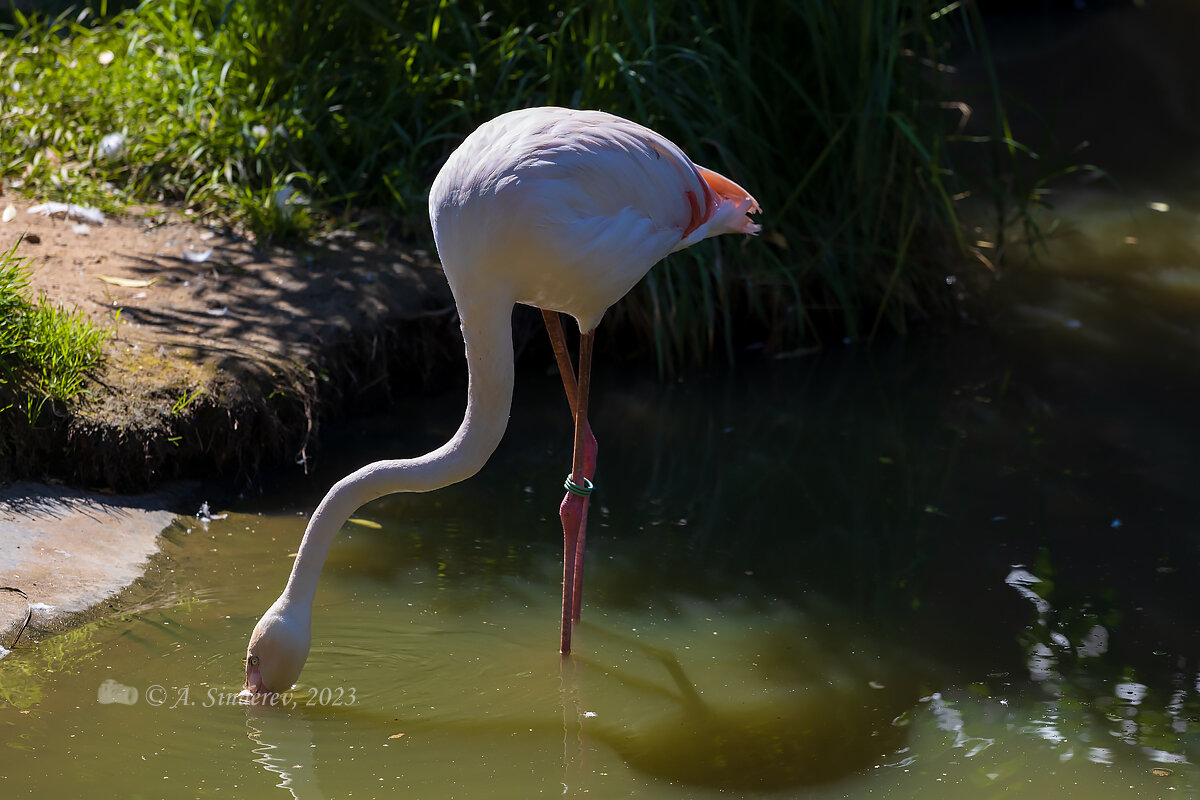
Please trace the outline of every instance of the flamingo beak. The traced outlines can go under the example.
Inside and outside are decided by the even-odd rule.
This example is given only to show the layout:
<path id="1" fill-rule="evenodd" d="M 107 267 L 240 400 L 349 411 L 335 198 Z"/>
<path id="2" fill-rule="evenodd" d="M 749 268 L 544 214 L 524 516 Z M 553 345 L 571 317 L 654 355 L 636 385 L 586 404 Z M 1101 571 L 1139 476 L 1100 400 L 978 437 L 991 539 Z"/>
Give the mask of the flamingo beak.
<path id="1" fill-rule="evenodd" d="M 263 682 L 259 666 L 256 664 L 247 663 L 246 672 L 246 676 L 243 693 L 252 695 L 261 691 L 266 691 Z"/>

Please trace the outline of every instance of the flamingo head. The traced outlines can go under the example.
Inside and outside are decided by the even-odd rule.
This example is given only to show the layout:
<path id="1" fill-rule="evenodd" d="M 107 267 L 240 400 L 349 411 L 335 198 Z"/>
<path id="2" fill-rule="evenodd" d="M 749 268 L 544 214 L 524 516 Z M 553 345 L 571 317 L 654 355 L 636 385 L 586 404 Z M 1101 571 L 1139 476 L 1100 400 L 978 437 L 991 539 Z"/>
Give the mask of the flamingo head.
<path id="1" fill-rule="evenodd" d="M 288 613 L 289 609 L 281 597 L 262 617 L 253 630 L 247 650 L 245 666 L 246 670 L 244 693 L 285 692 L 293 687 L 307 659 L 311 641 L 311 635 L 307 619 L 298 619 Z"/>

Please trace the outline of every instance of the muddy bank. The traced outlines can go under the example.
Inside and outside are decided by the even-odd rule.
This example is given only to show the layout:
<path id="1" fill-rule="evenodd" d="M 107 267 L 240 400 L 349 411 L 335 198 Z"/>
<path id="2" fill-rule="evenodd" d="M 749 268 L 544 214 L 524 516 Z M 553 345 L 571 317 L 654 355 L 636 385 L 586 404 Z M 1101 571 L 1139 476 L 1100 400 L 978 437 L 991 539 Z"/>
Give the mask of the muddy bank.
<path id="1" fill-rule="evenodd" d="M 111 491 L 142 491 L 176 477 L 199 477 L 241 487 L 254 484 L 266 468 L 288 464 L 302 471 L 315 455 L 321 418 L 349 408 L 380 405 L 391 392 L 423 389 L 437 368 L 452 366 L 462 353 L 452 299 L 437 261 L 420 249 L 381 245 L 350 234 L 333 235 L 300 251 L 263 247 L 164 210 L 150 210 L 98 225 L 72 218 L 29 214 L 30 203 L 0 196 L 0 206 L 15 205 L 16 217 L 0 228 L 0 246 L 9 247 L 23 234 L 18 255 L 32 259 L 34 288 L 55 302 L 79 306 L 98 324 L 112 330 L 102 365 L 78 404 L 45 408 L 32 425 L 24 413 L 0 412 L 0 483 L 29 478 Z"/>

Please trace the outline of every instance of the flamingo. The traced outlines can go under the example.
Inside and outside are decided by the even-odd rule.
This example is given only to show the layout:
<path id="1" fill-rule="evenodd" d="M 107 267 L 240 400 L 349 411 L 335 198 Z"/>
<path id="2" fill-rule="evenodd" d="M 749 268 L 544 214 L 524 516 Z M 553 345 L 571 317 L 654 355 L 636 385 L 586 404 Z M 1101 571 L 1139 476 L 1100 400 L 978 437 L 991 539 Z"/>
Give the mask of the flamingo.
<path id="1" fill-rule="evenodd" d="M 514 379 L 511 315 L 516 302 L 542 309 L 575 424 L 574 452 L 559 513 L 565 535 L 560 653 L 570 653 L 572 624 L 579 616 L 587 510 L 598 449 L 586 417 L 594 333 L 606 309 L 622 297 L 662 258 L 710 236 L 726 233 L 756 234 L 760 228 L 747 215 L 761 211 L 755 199 L 730 179 L 693 163 L 674 143 L 646 127 L 608 113 L 544 107 L 508 112 L 485 123 L 466 138 L 441 169 L 430 188 L 429 209 L 436 246 L 459 312 L 468 369 L 467 407 L 460 428 L 446 444 L 420 457 L 371 463 L 340 480 L 326 494 L 311 517 L 284 590 L 255 625 L 246 653 L 246 692 L 287 692 L 298 678 L 310 650 L 312 608 L 321 571 L 336 533 L 353 512 L 366 502 L 394 492 L 429 492 L 472 477 L 499 445 L 508 423 Z M 558 314 L 574 316 L 580 331 L 578 370 L 573 369 Z"/>

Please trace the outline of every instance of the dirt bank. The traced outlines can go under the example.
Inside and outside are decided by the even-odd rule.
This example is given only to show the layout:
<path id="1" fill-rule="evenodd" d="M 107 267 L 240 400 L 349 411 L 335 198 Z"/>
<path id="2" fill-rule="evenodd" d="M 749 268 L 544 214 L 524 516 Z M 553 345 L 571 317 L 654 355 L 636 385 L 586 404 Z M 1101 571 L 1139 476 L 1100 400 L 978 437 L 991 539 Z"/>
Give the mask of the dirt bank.
<path id="1" fill-rule="evenodd" d="M 75 218 L 30 214 L 30 201 L 0 194 L 0 211 L 12 205 L 11 221 L 0 223 L 0 248 L 8 249 L 23 234 L 18 255 L 33 258 L 33 288 L 56 302 L 80 306 L 96 323 L 113 329 L 103 367 L 88 385 L 86 399 L 77 406 L 50 409 L 31 427 L 21 414 L 0 413 L 0 483 L 26 477 L 114 491 L 139 491 L 180 476 L 214 479 L 233 485 L 253 484 L 266 466 L 295 462 L 301 470 L 313 455 L 322 414 L 362 402 L 365 394 L 420 387 L 431 366 L 462 356 L 453 303 L 439 266 L 425 251 L 380 245 L 349 234 L 335 234 L 300 251 L 257 247 L 246 240 L 162 209 L 142 210 L 98 224 Z"/>

